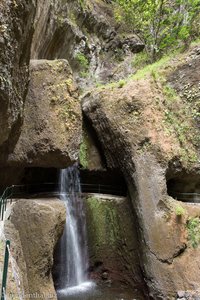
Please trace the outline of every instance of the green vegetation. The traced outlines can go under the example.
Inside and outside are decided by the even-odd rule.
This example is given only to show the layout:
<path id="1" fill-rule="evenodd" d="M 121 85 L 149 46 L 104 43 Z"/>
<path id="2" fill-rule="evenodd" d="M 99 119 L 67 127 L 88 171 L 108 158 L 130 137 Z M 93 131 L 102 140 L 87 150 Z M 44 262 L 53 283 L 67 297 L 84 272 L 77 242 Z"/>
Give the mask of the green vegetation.
<path id="1" fill-rule="evenodd" d="M 200 141 L 199 135 L 197 131 L 193 125 L 192 127 L 192 122 L 196 122 L 199 117 L 199 90 L 193 87 L 187 86 L 183 88 L 183 93 L 182 97 L 186 98 L 187 101 L 183 101 L 174 89 L 168 84 L 166 79 L 169 67 L 171 71 L 170 62 L 172 58 L 172 55 L 177 54 L 178 50 L 169 56 L 164 56 L 159 60 L 151 64 L 149 64 L 144 67 L 131 76 L 130 79 L 139 80 L 143 79 L 146 77 L 152 77 L 155 83 L 159 88 L 162 87 L 162 91 L 164 98 L 164 102 L 160 102 L 160 98 L 156 99 L 156 103 L 160 111 L 164 112 L 164 118 L 163 122 L 164 128 L 166 135 L 172 135 L 177 136 L 178 140 L 180 144 L 180 149 L 179 153 L 181 162 L 197 162 L 198 160 L 195 149 L 191 148 L 190 143 L 192 140 L 192 144 L 196 147 L 199 147 Z M 190 112 L 190 117 L 189 119 L 188 112 Z"/>
<path id="2" fill-rule="evenodd" d="M 192 47 L 197 46 L 200 44 L 200 39 L 198 36 L 196 40 L 195 38 L 195 40 L 191 42 L 191 45 Z"/>
<path id="3" fill-rule="evenodd" d="M 87 210 L 87 217 L 90 221 L 89 235 L 94 243 L 93 247 L 100 248 L 105 245 L 109 245 L 109 247 L 116 247 L 116 243 L 117 239 L 120 234 L 120 224 L 118 215 L 117 206 L 114 201 L 102 201 L 101 199 L 94 197 L 88 197 L 86 206 Z"/>
<path id="4" fill-rule="evenodd" d="M 78 52 L 75 57 L 75 59 L 80 68 L 81 73 L 80 71 L 81 78 L 82 77 L 84 78 L 88 76 L 89 66 L 89 62 L 88 58 L 83 54 L 84 53 Z"/>
<path id="5" fill-rule="evenodd" d="M 184 215 L 185 215 L 185 210 L 181 205 L 177 205 L 175 208 L 175 210 L 176 216 L 180 217 Z"/>
<path id="6" fill-rule="evenodd" d="M 88 5 L 87 1 L 83 0 L 78 0 L 78 2 L 84 12 L 86 10 Z"/>
<path id="7" fill-rule="evenodd" d="M 138 80 L 144 78 L 149 75 L 153 75 L 153 77 L 155 77 L 155 73 L 159 71 L 159 70 L 167 65 L 171 58 L 171 56 L 164 56 L 164 57 L 157 61 L 151 64 L 146 65 L 145 67 L 139 70 L 133 75 L 132 74 L 131 79 L 135 79 Z"/>
<path id="8" fill-rule="evenodd" d="M 82 166 L 82 167 L 86 169 L 88 166 L 88 146 L 86 133 L 84 133 L 83 136 L 82 142 L 80 146 L 79 155 L 79 159 L 80 163 Z"/>
<path id="9" fill-rule="evenodd" d="M 121 49 L 116 49 L 115 52 L 115 60 L 119 62 L 123 61 L 124 59 L 124 51 Z"/>
<path id="10" fill-rule="evenodd" d="M 118 87 L 121 88 L 126 84 L 126 81 L 124 80 L 120 80 L 118 83 Z"/>
<path id="11" fill-rule="evenodd" d="M 184 106 L 183 104 L 183 100 L 178 96 L 176 92 L 172 87 L 167 84 L 165 79 L 162 80 L 163 89 L 163 93 L 165 96 L 165 110 L 164 108 L 165 117 L 164 121 L 167 126 L 165 127 L 165 131 L 168 135 L 173 134 L 177 136 L 181 147 L 180 150 L 180 159 L 183 161 L 193 162 L 197 162 L 198 160 L 195 150 L 188 146 L 191 141 L 194 146 L 198 146 L 199 141 L 198 140 L 199 136 L 194 126 L 192 126 L 192 122 L 194 121 L 196 109 L 195 103 L 188 103 L 184 101 Z M 188 110 L 190 113 L 190 119 L 188 116 Z M 193 130 L 190 129 L 193 128 Z"/>
<path id="12" fill-rule="evenodd" d="M 148 56 L 152 62 L 156 60 L 169 50 L 171 51 L 172 47 L 176 48 L 181 46 L 188 47 L 192 40 L 199 36 L 199 31 L 200 25 L 199 21 L 200 11 L 200 0 L 174 0 L 170 1 L 164 0 L 150 0 L 146 1 L 140 0 L 115 0 L 115 16 L 118 23 L 127 25 L 129 28 L 131 27 L 134 34 L 136 34 L 145 45 L 145 49 Z"/>
<path id="13" fill-rule="evenodd" d="M 149 57 L 148 56 L 146 52 L 141 52 L 137 54 L 136 53 L 135 57 L 132 62 L 132 66 L 135 68 L 140 69 L 144 67 L 148 64 L 150 63 Z"/>
<path id="14" fill-rule="evenodd" d="M 198 217 L 194 217 L 196 218 L 190 218 L 188 221 L 186 227 L 187 225 L 188 234 L 188 238 L 193 248 L 197 248 L 200 242 L 200 218 Z"/>
<path id="15" fill-rule="evenodd" d="M 195 129 L 191 131 L 191 122 L 192 122 L 191 118 L 188 118 L 188 111 L 192 111 L 191 107 L 187 105 L 183 105 L 181 100 L 174 89 L 168 85 L 163 81 L 163 93 L 165 96 L 165 107 L 164 111 L 165 117 L 164 121 L 165 125 L 165 130 L 166 134 L 170 135 L 172 134 L 176 135 L 179 141 L 180 145 L 180 160 L 183 162 L 197 162 L 198 159 L 195 150 L 188 146 L 191 141 L 195 146 L 195 138 L 196 134 Z"/>

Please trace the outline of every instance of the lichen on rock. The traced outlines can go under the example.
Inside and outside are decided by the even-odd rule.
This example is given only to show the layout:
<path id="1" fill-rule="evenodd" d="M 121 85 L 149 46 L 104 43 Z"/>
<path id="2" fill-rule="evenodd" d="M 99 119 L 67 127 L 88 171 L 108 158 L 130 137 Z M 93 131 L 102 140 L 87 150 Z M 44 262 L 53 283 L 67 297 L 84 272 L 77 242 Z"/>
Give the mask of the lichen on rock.
<path id="1" fill-rule="evenodd" d="M 9 156 L 9 164 L 25 166 L 29 165 L 47 167 L 63 167 L 71 164 L 77 160 L 81 135 L 82 126 L 81 122 L 81 112 L 80 103 L 78 99 L 78 92 L 73 80 L 72 73 L 67 60 L 55 60 L 55 61 L 41 60 L 31 62 L 31 74 L 29 88 L 24 110 L 25 116 L 19 139 L 13 151 Z"/>

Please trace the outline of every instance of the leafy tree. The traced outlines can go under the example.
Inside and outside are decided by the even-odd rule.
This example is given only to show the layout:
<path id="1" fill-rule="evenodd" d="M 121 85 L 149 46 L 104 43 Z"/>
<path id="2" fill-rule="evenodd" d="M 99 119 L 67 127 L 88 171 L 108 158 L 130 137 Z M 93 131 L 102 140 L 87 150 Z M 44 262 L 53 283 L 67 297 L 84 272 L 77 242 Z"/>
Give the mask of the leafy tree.
<path id="1" fill-rule="evenodd" d="M 115 15 L 118 22 L 124 22 L 130 26 L 134 32 L 146 46 L 146 50 L 152 61 L 154 61 L 158 58 L 168 49 L 177 45 L 181 42 L 186 46 L 190 41 L 193 35 L 194 23 L 197 26 L 200 14 L 200 0 L 123 0 L 115 0 Z M 196 33 L 199 31 L 196 27 Z"/>

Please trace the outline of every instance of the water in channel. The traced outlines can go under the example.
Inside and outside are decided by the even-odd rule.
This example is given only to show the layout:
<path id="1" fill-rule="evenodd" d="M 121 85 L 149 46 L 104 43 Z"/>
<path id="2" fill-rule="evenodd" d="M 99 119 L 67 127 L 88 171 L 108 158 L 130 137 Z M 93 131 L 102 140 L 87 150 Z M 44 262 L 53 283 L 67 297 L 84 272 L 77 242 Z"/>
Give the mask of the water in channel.
<path id="1" fill-rule="evenodd" d="M 63 235 L 60 242 L 60 256 L 59 285 L 57 289 L 58 297 L 61 298 L 77 293 L 86 291 L 94 285 L 90 282 L 89 282 L 87 277 L 88 261 L 87 248 L 86 225 L 84 206 L 81 197 L 81 189 L 79 172 L 77 167 L 75 164 L 74 166 L 61 170 L 60 177 L 60 197 L 62 201 L 64 201 L 66 208 L 66 223 Z"/>

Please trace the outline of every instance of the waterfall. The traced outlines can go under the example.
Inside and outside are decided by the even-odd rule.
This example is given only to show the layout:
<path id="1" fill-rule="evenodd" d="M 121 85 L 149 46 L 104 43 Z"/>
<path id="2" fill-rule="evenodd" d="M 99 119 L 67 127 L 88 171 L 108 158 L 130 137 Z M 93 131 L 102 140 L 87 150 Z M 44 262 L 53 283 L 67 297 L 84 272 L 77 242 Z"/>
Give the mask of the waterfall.
<path id="1" fill-rule="evenodd" d="M 85 284 L 89 284 L 87 281 L 88 257 L 87 252 L 86 223 L 84 207 L 83 202 L 81 198 L 81 189 L 79 173 L 78 169 L 76 165 L 74 166 L 61 170 L 60 177 L 60 197 L 62 201 L 64 201 L 66 208 L 66 223 L 63 235 L 61 239 L 60 246 L 60 269 L 59 288 L 58 292 L 66 294 L 70 289 L 78 287 Z"/>

